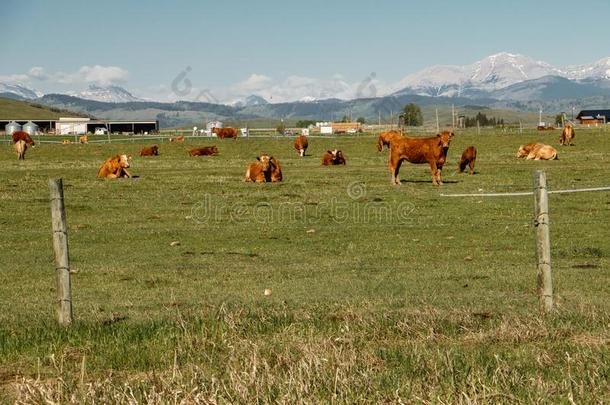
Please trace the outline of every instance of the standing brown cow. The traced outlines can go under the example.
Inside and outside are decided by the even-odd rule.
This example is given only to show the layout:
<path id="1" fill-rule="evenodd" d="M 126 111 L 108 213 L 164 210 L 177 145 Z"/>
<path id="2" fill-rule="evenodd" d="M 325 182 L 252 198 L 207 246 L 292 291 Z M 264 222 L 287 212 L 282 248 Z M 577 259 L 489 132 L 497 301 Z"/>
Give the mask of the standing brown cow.
<path id="1" fill-rule="evenodd" d="M 15 151 L 18 157 L 18 160 L 25 160 L 25 153 L 27 149 L 27 142 L 21 139 L 14 143 L 14 145 Z"/>
<path id="2" fill-rule="evenodd" d="M 442 180 L 441 175 L 443 166 L 446 160 L 448 149 L 451 141 L 454 136 L 453 132 L 447 131 L 443 131 L 434 137 L 426 138 L 415 138 L 406 136 L 391 143 L 390 151 L 389 168 L 392 175 L 392 184 L 400 185 L 400 181 L 398 176 L 400 167 L 404 160 L 417 164 L 428 163 L 431 169 L 432 181 L 434 185 L 442 185 Z"/>
<path id="3" fill-rule="evenodd" d="M 382 133 L 379 135 L 377 143 L 377 149 L 380 153 L 382 151 L 384 146 L 388 147 L 389 150 L 390 146 L 390 145 L 393 140 L 402 138 L 402 133 L 399 131 L 395 130 L 391 130 Z"/>
<path id="4" fill-rule="evenodd" d="M 192 156 L 203 156 L 214 155 L 218 154 L 218 148 L 215 146 L 210 146 L 208 147 L 204 147 L 194 148 L 189 151 L 189 155 Z"/>
<path id="5" fill-rule="evenodd" d="M 35 143 L 31 137 L 27 132 L 23 131 L 14 131 L 12 135 L 12 139 L 13 143 L 17 143 L 19 140 L 23 140 L 26 144 L 31 146 L 35 146 Z"/>
<path id="6" fill-rule="evenodd" d="M 469 168 L 469 174 L 472 175 L 474 174 L 474 170 L 477 153 L 477 149 L 473 146 L 469 146 L 469 147 L 465 149 L 463 153 L 459 162 L 459 173 L 463 173 L 467 165 Z"/>
<path id="7" fill-rule="evenodd" d="M 563 130 L 560 139 L 560 145 L 565 146 L 572 146 L 572 141 L 575 137 L 575 133 L 574 129 L 572 125 L 566 125 Z"/>
<path id="8" fill-rule="evenodd" d="M 154 146 L 143 148 L 140 152 L 140 156 L 158 156 L 159 154 L 157 145 L 152 145 Z"/>
<path id="9" fill-rule="evenodd" d="M 212 130 L 212 133 L 216 134 L 218 138 L 222 139 L 227 138 L 232 138 L 237 139 L 238 135 L 238 129 L 229 127 L 225 128 L 218 128 L 214 127 Z"/>
<path id="10" fill-rule="evenodd" d="M 305 135 L 301 135 L 296 138 L 294 145 L 295 148 L 299 154 L 300 157 L 303 157 L 308 147 L 308 139 Z"/>

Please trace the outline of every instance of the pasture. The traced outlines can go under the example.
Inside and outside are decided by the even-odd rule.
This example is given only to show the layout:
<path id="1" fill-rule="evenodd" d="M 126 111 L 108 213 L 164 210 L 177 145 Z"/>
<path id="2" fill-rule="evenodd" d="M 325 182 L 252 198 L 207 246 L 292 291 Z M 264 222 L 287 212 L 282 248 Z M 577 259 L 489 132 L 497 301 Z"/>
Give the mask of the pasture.
<path id="1" fill-rule="evenodd" d="M 444 186 L 432 187 L 428 165 L 401 165 L 402 186 L 391 186 L 386 152 L 377 153 L 373 135 L 310 140 L 306 158 L 298 158 L 291 139 L 273 138 L 226 140 L 190 139 L 185 143 L 160 143 L 160 157 L 139 158 L 139 148 L 155 142 L 76 145 L 38 145 L 19 163 L 10 145 L 0 144 L 0 306 L 0 401 L 45 402 L 196 402 L 249 403 L 458 402 L 467 403 L 564 402 L 589 403 L 610 401 L 610 193 L 581 193 L 549 197 L 556 311 L 543 317 L 537 308 L 532 196 L 503 198 L 444 198 L 439 193 L 530 191 L 534 169 L 546 170 L 550 189 L 609 186 L 610 144 L 606 134 L 578 129 L 574 147 L 558 147 L 559 131 L 518 135 L 456 131 L 443 174 Z M 69 233 L 75 323 L 65 330 L 55 324 L 55 284 L 47 178 L 63 176 Z M 273 155 L 281 162 L 285 181 L 277 184 L 243 183 L 245 168 L 261 151 Z M 140 178 L 109 181 L 96 178 L 98 166 L 108 157 L 119 152 L 133 155 L 130 172 Z M 558 161 L 525 161 L 514 158 L 520 144 L 539 140 L 558 148 Z M 478 148 L 475 176 L 455 173 L 462 150 L 472 144 Z M 319 163 L 323 152 L 336 147 L 345 152 L 347 166 L 324 167 Z M 194 158 L 186 154 L 190 147 L 218 145 L 219 156 Z"/>

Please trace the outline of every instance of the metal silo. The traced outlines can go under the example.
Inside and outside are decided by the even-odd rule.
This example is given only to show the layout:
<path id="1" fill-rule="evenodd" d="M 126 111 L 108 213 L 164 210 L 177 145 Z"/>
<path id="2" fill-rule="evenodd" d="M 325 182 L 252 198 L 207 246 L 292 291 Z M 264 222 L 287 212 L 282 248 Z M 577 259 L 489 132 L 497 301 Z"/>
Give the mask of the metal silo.
<path id="1" fill-rule="evenodd" d="M 17 131 L 21 131 L 22 130 L 22 126 L 14 121 L 12 121 L 5 125 L 5 130 L 6 134 L 10 136 L 11 135 L 15 132 Z"/>
<path id="2" fill-rule="evenodd" d="M 28 121 L 27 123 L 23 125 L 22 130 L 27 133 L 31 136 L 33 136 L 37 134 L 39 126 L 31 121 Z"/>

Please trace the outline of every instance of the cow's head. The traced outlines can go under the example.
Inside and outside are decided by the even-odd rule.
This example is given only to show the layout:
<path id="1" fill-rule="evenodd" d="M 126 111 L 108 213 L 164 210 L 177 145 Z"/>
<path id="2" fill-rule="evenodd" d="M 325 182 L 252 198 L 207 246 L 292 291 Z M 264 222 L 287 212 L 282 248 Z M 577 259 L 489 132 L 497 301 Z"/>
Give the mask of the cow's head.
<path id="1" fill-rule="evenodd" d="M 213 152 L 211 153 L 216 153 L 214 154 L 218 153 L 218 148 L 216 146 L 212 146 L 210 150 Z"/>
<path id="2" fill-rule="evenodd" d="M 130 166 L 130 164 L 131 156 L 125 155 L 127 154 L 121 154 L 123 155 L 119 155 L 119 163 L 122 168 L 129 168 Z"/>
<path id="3" fill-rule="evenodd" d="M 157 145 L 153 145 L 151 148 L 151 149 L 153 152 L 153 154 L 158 155 L 158 147 Z"/>
<path id="4" fill-rule="evenodd" d="M 525 145 L 521 145 L 518 150 L 516 156 L 517 158 L 521 158 L 527 156 L 528 154 L 528 152 L 524 146 Z"/>
<path id="5" fill-rule="evenodd" d="M 261 163 L 263 171 L 266 172 L 270 170 L 271 168 L 271 160 L 274 158 L 270 156 L 264 154 L 257 157 L 257 160 Z"/>
<path id="6" fill-rule="evenodd" d="M 454 133 L 449 131 L 444 131 L 438 134 L 437 133 L 438 142 L 438 146 L 443 149 L 448 149 L 451 141 L 454 137 Z"/>

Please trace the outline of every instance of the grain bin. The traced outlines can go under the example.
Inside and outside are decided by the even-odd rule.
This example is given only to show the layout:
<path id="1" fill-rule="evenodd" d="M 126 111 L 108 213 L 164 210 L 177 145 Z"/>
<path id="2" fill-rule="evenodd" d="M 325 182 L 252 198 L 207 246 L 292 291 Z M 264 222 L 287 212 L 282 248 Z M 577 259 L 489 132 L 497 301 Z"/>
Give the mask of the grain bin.
<path id="1" fill-rule="evenodd" d="M 5 130 L 6 134 L 10 136 L 11 135 L 15 132 L 17 131 L 21 131 L 22 130 L 22 126 L 14 121 L 12 121 L 5 125 Z"/>
<path id="2" fill-rule="evenodd" d="M 23 125 L 22 130 L 27 133 L 31 136 L 37 135 L 39 126 L 31 121 L 28 121 L 27 123 Z"/>

